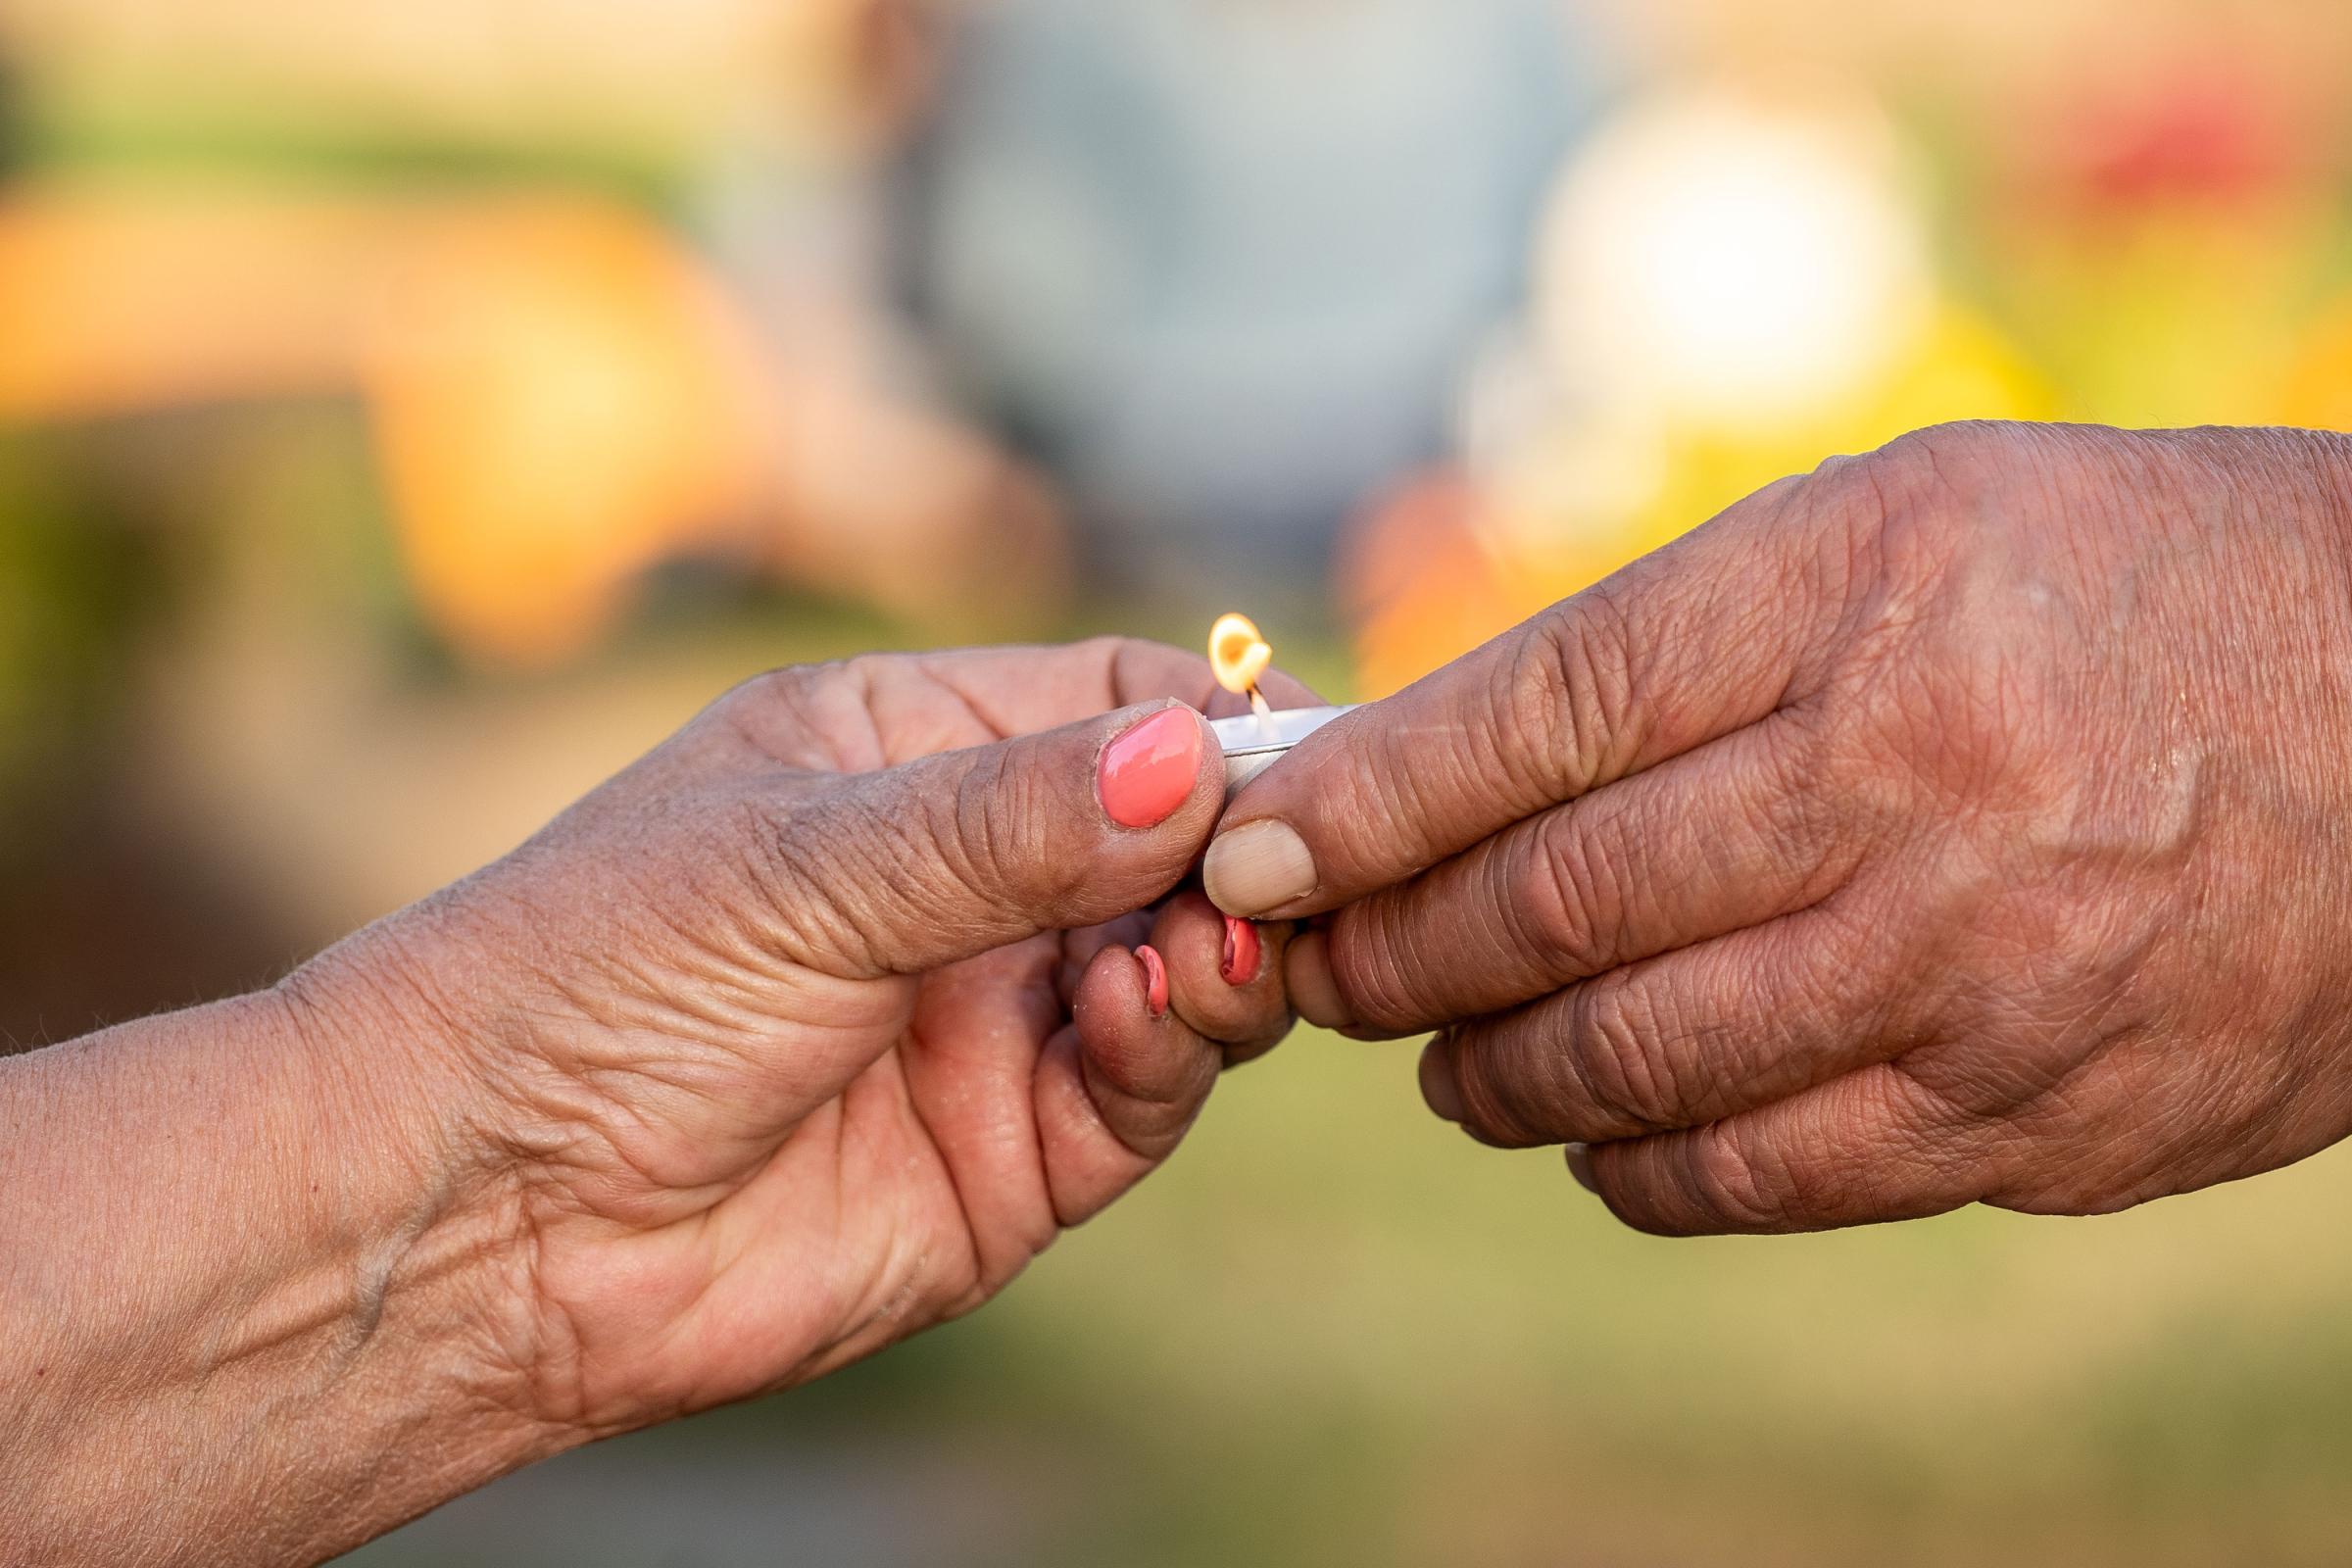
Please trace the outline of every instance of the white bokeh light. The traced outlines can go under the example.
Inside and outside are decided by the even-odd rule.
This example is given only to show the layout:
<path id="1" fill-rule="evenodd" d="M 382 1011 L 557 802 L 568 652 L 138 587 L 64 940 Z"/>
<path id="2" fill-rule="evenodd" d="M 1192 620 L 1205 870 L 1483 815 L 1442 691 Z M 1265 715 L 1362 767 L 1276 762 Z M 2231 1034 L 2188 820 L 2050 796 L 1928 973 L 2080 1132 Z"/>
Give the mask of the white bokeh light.
<path id="1" fill-rule="evenodd" d="M 1864 113 L 1769 110 L 1725 96 L 1690 94 L 1636 109 L 1598 136 L 1556 192 L 1542 238 L 1538 274 L 1540 327 L 1548 355 L 1591 395 L 1647 403 L 1663 416 L 1747 429 L 1812 412 L 1861 385 L 1918 340 L 1931 303 L 1931 276 L 1920 221 L 1884 124 Z"/>

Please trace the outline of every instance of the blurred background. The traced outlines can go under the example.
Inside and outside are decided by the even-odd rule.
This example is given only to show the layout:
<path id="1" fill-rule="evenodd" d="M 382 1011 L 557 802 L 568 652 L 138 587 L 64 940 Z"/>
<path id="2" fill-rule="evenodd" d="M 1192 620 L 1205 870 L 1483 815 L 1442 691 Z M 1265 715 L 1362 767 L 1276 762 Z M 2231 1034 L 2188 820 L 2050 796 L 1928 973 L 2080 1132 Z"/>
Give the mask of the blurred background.
<path id="1" fill-rule="evenodd" d="M 1955 416 L 2352 424 L 2352 8 L 2312 0 L 0 0 L 0 1039 L 21 1048 L 269 979 L 322 942 L 490 858 L 750 671 L 867 648 L 1129 629 L 1194 644 L 1220 610 L 1250 611 L 1288 663 L 1338 696 L 1384 693 L 1787 472 Z M 1547 1157 L 1478 1151 L 1420 1112 L 1410 1051 L 1307 1035 L 1228 1084 L 1181 1158 L 979 1316 L 811 1390 L 566 1457 L 463 1501 L 350 1559 L 358 1564 L 2036 1563 L 2339 1563 L 2352 1557 L 2352 1256 L 2332 1222 L 2352 1196 L 2348 1157 L 2096 1223 L 1967 1213 L 1904 1229 L 1791 1242 L 1663 1245 L 1619 1233 Z"/>

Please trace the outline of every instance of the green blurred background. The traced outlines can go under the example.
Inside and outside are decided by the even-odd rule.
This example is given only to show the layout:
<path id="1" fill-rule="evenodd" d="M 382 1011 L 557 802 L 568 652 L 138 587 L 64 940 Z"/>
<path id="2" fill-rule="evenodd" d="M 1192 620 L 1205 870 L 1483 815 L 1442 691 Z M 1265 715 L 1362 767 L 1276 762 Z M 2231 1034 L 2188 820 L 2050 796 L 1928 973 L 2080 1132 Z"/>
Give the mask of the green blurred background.
<path id="1" fill-rule="evenodd" d="M 1250 611 L 1290 665 L 1337 696 L 1379 695 L 1784 473 L 1945 417 L 2352 424 L 2352 12 L 2324 0 L 9 0 L 0 6 L 0 1041 L 23 1048 L 270 979 L 321 943 L 488 859 L 751 671 L 870 648 L 1125 629 L 1194 644 L 1218 611 Z M 2070 1223 L 1972 1212 L 1899 1229 L 1796 1241 L 1665 1244 L 1623 1234 L 1548 1156 L 1478 1150 L 1419 1109 L 1411 1052 L 1305 1034 L 1227 1084 L 1176 1162 L 978 1315 L 805 1392 L 566 1456 L 463 1500 L 352 1557 L 357 1564 L 1083 1563 L 2330 1563 L 2352 1560 L 2352 1260 L 2326 1238 L 2352 1183 L 2346 1156 L 2116 1218 Z"/>

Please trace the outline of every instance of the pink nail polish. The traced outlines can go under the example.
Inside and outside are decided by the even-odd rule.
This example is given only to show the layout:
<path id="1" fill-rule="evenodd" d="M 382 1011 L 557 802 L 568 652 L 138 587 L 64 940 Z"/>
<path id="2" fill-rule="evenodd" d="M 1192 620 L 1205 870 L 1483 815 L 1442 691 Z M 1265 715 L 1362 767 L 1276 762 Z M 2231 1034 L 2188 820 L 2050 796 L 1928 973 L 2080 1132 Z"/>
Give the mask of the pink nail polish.
<path id="1" fill-rule="evenodd" d="M 1099 766 L 1099 794 L 1106 812 L 1115 823 L 1126 828 L 1148 828 L 1162 822 L 1191 797 L 1200 772 L 1201 740 L 1199 720 L 1190 710 L 1175 707 L 1149 717 L 1115 738 L 1103 751 Z"/>
<path id="2" fill-rule="evenodd" d="M 1164 1017 L 1168 1010 L 1170 998 L 1168 977 L 1162 956 L 1152 947 L 1146 944 L 1135 949 L 1136 956 L 1144 970 L 1146 981 L 1146 998 L 1149 1010 L 1154 1018 Z"/>
<path id="3" fill-rule="evenodd" d="M 1236 987 L 1248 985 L 1258 977 L 1262 961 L 1261 940 L 1254 922 L 1228 915 L 1225 919 L 1225 935 L 1220 974 L 1227 984 Z"/>

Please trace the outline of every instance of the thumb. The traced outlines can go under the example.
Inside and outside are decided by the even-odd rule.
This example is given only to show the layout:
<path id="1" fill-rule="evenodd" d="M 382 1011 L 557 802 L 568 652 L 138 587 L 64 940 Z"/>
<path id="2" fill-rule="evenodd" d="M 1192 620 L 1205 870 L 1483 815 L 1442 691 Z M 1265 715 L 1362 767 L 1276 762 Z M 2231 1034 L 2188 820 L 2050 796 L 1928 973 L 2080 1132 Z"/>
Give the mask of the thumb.
<path id="1" fill-rule="evenodd" d="M 1181 881 L 1205 847 L 1223 799 L 1221 749 L 1201 714 L 1182 705 L 1158 702 L 1042 733 L 938 756 L 845 780 L 791 816 L 776 844 L 786 916 L 821 966 L 849 976 L 919 973 L 1048 931 L 1087 927 L 1151 905 Z"/>

